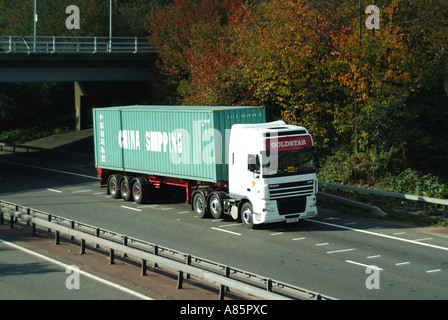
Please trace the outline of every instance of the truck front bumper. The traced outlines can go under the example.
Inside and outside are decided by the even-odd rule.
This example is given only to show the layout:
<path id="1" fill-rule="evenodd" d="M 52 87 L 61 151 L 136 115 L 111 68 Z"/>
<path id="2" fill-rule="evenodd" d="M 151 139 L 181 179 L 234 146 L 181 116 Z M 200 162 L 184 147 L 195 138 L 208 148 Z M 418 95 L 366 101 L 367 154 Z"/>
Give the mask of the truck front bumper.
<path id="1" fill-rule="evenodd" d="M 280 211 L 276 200 L 261 200 L 253 202 L 253 220 L 254 224 L 258 224 L 278 222 L 297 222 L 304 219 L 311 218 L 317 216 L 316 195 L 306 196 L 306 204 L 304 208 L 299 208 L 299 205 L 297 205 L 297 213 L 293 209 L 288 211 L 293 211 L 285 214 Z"/>

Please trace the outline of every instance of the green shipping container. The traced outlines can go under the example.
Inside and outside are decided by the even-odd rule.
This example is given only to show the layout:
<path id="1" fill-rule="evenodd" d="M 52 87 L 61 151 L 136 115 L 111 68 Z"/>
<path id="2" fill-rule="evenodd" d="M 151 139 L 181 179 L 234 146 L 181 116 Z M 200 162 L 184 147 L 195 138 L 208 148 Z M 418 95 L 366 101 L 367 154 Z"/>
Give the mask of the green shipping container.
<path id="1" fill-rule="evenodd" d="M 264 107 L 218 107 L 196 106 L 128 106 L 93 109 L 95 156 L 96 167 L 120 171 L 212 182 L 228 181 L 228 143 L 230 136 L 230 130 L 233 124 L 264 123 L 266 120 Z"/>

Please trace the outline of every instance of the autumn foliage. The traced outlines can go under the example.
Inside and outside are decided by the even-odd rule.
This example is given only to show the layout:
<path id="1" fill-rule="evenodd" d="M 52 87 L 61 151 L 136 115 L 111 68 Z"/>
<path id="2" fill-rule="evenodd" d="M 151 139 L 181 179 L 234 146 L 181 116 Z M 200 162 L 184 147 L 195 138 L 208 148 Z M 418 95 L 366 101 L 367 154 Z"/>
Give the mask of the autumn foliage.
<path id="1" fill-rule="evenodd" d="M 356 1 L 345 0 L 331 1 L 289 0 L 254 1 L 230 0 L 174 0 L 170 4 L 156 8 L 149 17 L 149 39 L 159 50 L 162 70 L 175 85 L 178 102 L 185 104 L 223 105 L 263 105 L 267 107 L 269 118 L 282 118 L 289 122 L 309 127 L 321 147 L 331 147 L 340 143 L 348 143 L 359 151 L 374 148 L 401 147 L 400 122 L 403 117 L 406 97 L 423 93 L 442 93 L 447 71 L 447 24 L 448 5 L 445 0 L 415 1 L 385 0 L 376 2 L 382 12 L 380 30 L 368 30 L 364 24 L 368 16 Z M 379 142 L 379 138 L 390 139 L 390 143 Z"/>

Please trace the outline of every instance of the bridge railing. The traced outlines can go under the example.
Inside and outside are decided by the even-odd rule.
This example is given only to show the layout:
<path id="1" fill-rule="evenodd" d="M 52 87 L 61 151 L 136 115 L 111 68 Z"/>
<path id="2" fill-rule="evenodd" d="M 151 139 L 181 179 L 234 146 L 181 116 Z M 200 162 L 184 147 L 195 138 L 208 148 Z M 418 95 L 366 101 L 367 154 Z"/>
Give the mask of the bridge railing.
<path id="1" fill-rule="evenodd" d="M 146 38 L 140 37 L 74 37 L 52 36 L 39 36 L 35 38 L 32 36 L 0 36 L 0 53 L 25 53 L 32 54 L 36 53 L 47 54 L 52 54 L 61 53 L 65 54 L 69 53 L 80 54 L 111 53 L 151 53 L 156 52 Z"/>

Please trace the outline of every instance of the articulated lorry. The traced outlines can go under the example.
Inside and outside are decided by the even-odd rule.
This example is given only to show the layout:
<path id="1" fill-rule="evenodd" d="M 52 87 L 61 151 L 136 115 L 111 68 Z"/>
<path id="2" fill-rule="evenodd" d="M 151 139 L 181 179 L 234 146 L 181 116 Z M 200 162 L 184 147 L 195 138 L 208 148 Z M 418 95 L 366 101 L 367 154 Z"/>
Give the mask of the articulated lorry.
<path id="1" fill-rule="evenodd" d="M 316 196 L 318 185 L 315 168 L 315 152 L 311 135 L 305 128 L 286 124 L 282 121 L 266 122 L 265 107 L 145 106 L 129 106 L 93 109 L 95 162 L 101 184 L 113 198 L 143 203 L 156 201 L 158 191 L 165 186 L 176 186 L 184 188 L 186 201 L 191 205 L 192 211 L 201 218 L 211 216 L 218 219 L 228 215 L 250 229 L 259 224 L 283 221 L 294 222 L 317 215 Z"/>

